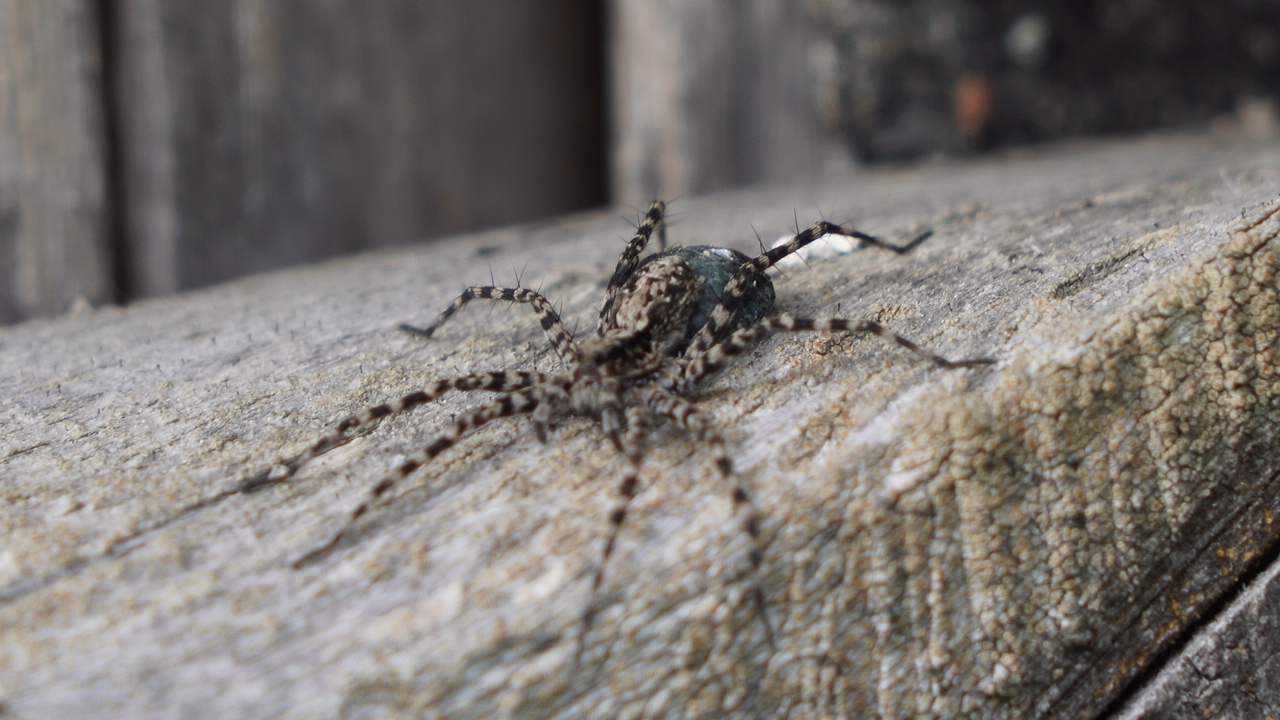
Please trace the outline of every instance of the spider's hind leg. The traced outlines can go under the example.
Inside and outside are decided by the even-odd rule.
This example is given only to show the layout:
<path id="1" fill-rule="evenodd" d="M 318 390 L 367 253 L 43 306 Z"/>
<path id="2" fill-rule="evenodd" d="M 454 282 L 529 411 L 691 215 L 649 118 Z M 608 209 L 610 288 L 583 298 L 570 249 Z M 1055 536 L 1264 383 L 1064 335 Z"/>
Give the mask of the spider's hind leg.
<path id="1" fill-rule="evenodd" d="M 530 305 L 539 319 L 540 324 L 552 347 L 566 367 L 571 367 L 576 361 L 577 348 L 573 338 L 549 300 L 538 292 L 529 288 L 502 288 L 491 286 L 473 286 L 468 288 L 443 311 L 432 324 L 424 328 L 403 324 L 399 325 L 399 329 L 425 338 L 431 338 L 438 329 L 471 300 L 484 299 Z"/>
<path id="2" fill-rule="evenodd" d="M 383 419 L 406 412 L 418 406 L 434 401 L 450 391 L 470 391 L 481 390 L 497 392 L 518 391 L 547 381 L 545 373 L 521 371 L 479 373 L 435 382 L 419 390 L 403 396 L 397 400 L 369 408 L 344 419 L 316 442 L 300 453 L 277 463 L 240 483 L 232 492 L 239 493 L 250 493 L 290 479 L 309 461 L 352 440 L 357 431 Z"/>
<path id="3" fill-rule="evenodd" d="M 795 234 L 787 243 L 766 250 L 743 264 L 725 286 L 719 303 L 704 326 L 699 330 L 690 343 L 688 354 L 701 353 L 723 340 L 733 332 L 734 324 L 757 276 L 773 267 L 781 260 L 826 235 L 841 235 L 900 254 L 906 254 L 918 246 L 932 235 L 932 231 L 926 231 L 904 246 L 895 245 L 882 239 L 851 228 L 824 221 L 819 221 Z"/>
<path id="4" fill-rule="evenodd" d="M 812 319 L 800 318 L 785 313 L 761 321 L 752 326 L 738 330 L 722 342 L 700 352 L 687 356 L 681 366 L 681 375 L 670 384 L 680 392 L 689 391 L 704 378 L 722 368 L 758 340 L 771 333 L 804 331 L 870 333 L 895 343 L 937 366 L 946 369 L 956 369 L 995 364 L 994 358 L 974 358 L 951 360 L 923 348 L 914 342 L 874 321 L 837 318 Z"/>

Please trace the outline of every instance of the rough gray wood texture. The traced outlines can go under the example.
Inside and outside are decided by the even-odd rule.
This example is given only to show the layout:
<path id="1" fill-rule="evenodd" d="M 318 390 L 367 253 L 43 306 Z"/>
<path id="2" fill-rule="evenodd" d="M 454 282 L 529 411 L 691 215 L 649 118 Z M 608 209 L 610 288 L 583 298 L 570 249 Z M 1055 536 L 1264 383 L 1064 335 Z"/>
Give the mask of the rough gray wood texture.
<path id="1" fill-rule="evenodd" d="M 1244 590 L 1216 620 L 1198 632 L 1151 682 L 1134 696 L 1118 717 L 1122 720 L 1186 720 L 1208 718 L 1280 718 L 1280 684 L 1276 664 L 1280 648 L 1280 564 L 1273 561 L 1269 568 Z"/>
<path id="2" fill-rule="evenodd" d="M 78 300 L 99 303 L 113 299 L 114 284 L 106 185 L 106 157 L 101 84 L 101 49 L 97 35 L 98 4 L 89 0 L 53 0 L 37 2 L 0 0 L 0 325 L 28 317 L 66 312 Z"/>
<path id="3" fill-rule="evenodd" d="M 588 0 L 547 2 L 411 0 L 313 2 L 293 0 L 175 3 L 158 0 L 118 0 L 116 7 L 116 104 L 120 117 L 121 190 L 127 242 L 126 277 L 130 297 L 164 294 L 252 272 L 359 250 L 551 215 L 605 202 L 603 56 L 598 12 Z"/>
<path id="4" fill-rule="evenodd" d="M 524 310 L 469 308 L 430 343 L 396 333 L 396 323 L 429 319 L 469 281 L 522 279 L 563 303 L 564 315 L 586 332 L 627 228 L 611 212 L 461 238 L 447 245 L 392 251 L 239 281 L 202 292 L 0 330 L 0 705 L 10 717 L 1092 717 L 1106 709 L 1274 545 L 1280 380 L 1277 376 L 1280 148 L 1212 137 L 1168 137 L 1060 148 L 980 163 L 870 173 L 856 181 L 679 202 L 671 240 L 754 248 L 753 225 L 767 240 L 821 213 L 900 240 L 928 227 L 937 234 L 906 258 L 866 250 L 790 271 L 779 282 L 779 307 L 801 314 L 872 317 L 949 356 L 996 355 L 995 368 L 943 373 L 874 338 L 774 337 L 704 389 L 700 403 L 724 429 L 761 511 L 767 545 L 761 577 L 776 642 L 769 646 L 749 600 L 747 547 L 705 451 L 671 428 L 655 429 L 637 498 L 605 580 L 602 609 L 578 667 L 571 662 L 621 465 L 592 422 L 568 421 L 542 446 L 521 422 L 493 425 L 460 444 L 378 506 L 333 555 L 295 572 L 290 563 L 330 537 L 371 484 L 478 398 L 450 397 L 330 453 L 288 484 L 250 495 L 229 494 L 239 481 L 304 446 L 345 414 L 472 368 L 555 366 L 535 322 Z"/>

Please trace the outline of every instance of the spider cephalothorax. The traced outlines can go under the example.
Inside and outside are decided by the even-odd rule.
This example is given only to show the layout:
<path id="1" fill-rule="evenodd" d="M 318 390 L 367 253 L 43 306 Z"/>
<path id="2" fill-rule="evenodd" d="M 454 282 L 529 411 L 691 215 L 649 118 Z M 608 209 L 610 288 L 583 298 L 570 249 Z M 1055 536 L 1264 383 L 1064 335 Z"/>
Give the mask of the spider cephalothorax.
<path id="1" fill-rule="evenodd" d="M 357 428 L 434 400 L 451 390 L 496 392 L 496 398 L 456 418 L 451 428 L 376 484 L 329 542 L 298 560 L 298 565 L 321 557 L 337 547 L 351 526 L 398 482 L 456 443 L 464 434 L 500 417 L 529 414 L 539 437 L 545 441 L 550 422 L 573 413 L 598 419 L 607 437 L 625 459 L 627 468 L 617 485 L 618 500 L 593 578 L 592 599 L 585 610 L 584 635 L 594 614 L 603 576 L 632 499 L 638 491 L 643 434 L 655 421 L 664 419 L 687 431 L 704 444 L 718 473 L 729 482 L 734 510 L 752 544 L 753 595 L 761 621 L 772 638 L 757 577 L 763 557 L 757 512 L 746 487 L 737 479 L 723 439 L 689 397 L 698 385 L 769 332 L 812 331 L 873 333 L 891 340 L 943 368 L 971 367 L 995 362 L 985 358 L 951 361 L 927 351 L 871 320 L 804 319 L 785 314 L 771 316 L 775 292 L 766 271 L 781 259 L 825 235 L 836 234 L 904 254 L 926 236 L 905 246 L 894 246 L 872 236 L 825 221 L 798 232 L 792 239 L 753 258 L 734 250 L 704 246 L 674 246 L 641 259 L 653 233 L 662 229 L 665 205 L 656 201 L 645 215 L 623 253 L 608 284 L 595 335 L 579 343 L 567 330 L 548 299 L 530 288 L 469 287 L 427 328 L 401 327 L 428 338 L 470 300 L 487 299 L 530 305 L 564 367 L 561 372 L 496 371 L 440 380 L 416 392 L 349 417 L 306 450 L 243 482 L 238 489 L 247 493 L 292 477 L 305 462 L 349 440 Z"/>
<path id="2" fill-rule="evenodd" d="M 737 250 L 708 246 L 687 246 L 677 245 L 646 257 L 639 265 L 636 271 L 643 272 L 651 265 L 678 261 L 695 275 L 694 286 L 688 289 L 695 299 L 689 311 L 683 338 L 666 354 L 675 355 L 683 353 L 692 337 L 706 324 L 715 308 L 721 301 L 725 287 L 738 269 L 751 259 Z M 767 274 L 757 273 L 746 287 L 740 310 L 731 327 L 733 331 L 753 324 L 772 311 L 775 299 L 773 283 Z M 617 302 L 610 298 L 601 314 L 600 329 L 605 329 L 606 323 L 613 320 L 612 303 Z M 624 298 L 631 294 L 625 286 L 618 294 Z"/>

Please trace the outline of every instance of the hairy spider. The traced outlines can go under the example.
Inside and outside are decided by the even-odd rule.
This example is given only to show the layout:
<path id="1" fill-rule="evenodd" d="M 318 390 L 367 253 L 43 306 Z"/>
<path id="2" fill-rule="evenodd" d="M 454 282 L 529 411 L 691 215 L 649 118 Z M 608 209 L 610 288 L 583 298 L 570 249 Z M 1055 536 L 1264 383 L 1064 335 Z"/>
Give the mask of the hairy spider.
<path id="1" fill-rule="evenodd" d="M 354 430 L 435 400 L 450 391 L 487 390 L 498 396 L 454 420 L 453 426 L 374 485 L 333 538 L 294 563 L 296 568 L 333 550 L 373 504 L 406 477 L 459 441 L 465 434 L 499 418 L 529 414 L 538 437 L 545 442 L 549 423 L 570 414 L 595 418 L 626 463 L 593 581 L 580 639 L 586 635 L 597 606 L 604 573 L 637 489 L 644 434 L 656 419 L 665 419 L 690 433 L 710 449 L 715 469 L 731 488 L 732 508 L 751 544 L 752 596 L 769 641 L 773 642 L 758 576 L 763 557 L 757 510 L 746 487 L 737 479 L 724 440 L 689 398 L 701 381 L 718 371 L 757 340 L 772 332 L 813 331 L 872 333 L 892 341 L 940 367 L 950 369 L 992 364 L 992 358 L 949 360 L 932 353 L 875 322 L 867 320 L 797 318 L 787 313 L 766 317 L 773 309 L 774 291 L 766 270 L 820 237 L 837 234 L 904 255 L 926 238 L 928 233 L 901 247 L 852 229 L 821 220 L 753 259 L 735 250 L 703 246 L 665 248 L 664 203 L 658 201 L 649 208 L 623 252 L 606 289 L 595 336 L 576 341 L 545 296 L 529 288 L 469 287 L 425 329 L 402 325 L 401 329 L 429 338 L 470 300 L 483 299 L 530 305 L 564 368 L 561 372 L 511 371 L 482 372 L 438 381 L 398 399 L 347 417 L 306 450 L 243 482 L 236 491 L 251 492 L 292 477 L 309 460 L 350 440 Z M 660 251 L 640 259 L 656 230 Z"/>

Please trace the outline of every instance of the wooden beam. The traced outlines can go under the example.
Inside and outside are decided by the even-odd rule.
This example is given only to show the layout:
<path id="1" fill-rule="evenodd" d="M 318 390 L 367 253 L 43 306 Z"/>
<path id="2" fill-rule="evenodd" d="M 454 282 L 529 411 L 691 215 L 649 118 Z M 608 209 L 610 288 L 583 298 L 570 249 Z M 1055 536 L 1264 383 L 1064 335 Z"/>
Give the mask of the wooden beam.
<path id="1" fill-rule="evenodd" d="M 429 342 L 396 332 L 398 322 L 427 322 L 470 282 L 539 286 L 587 334 L 628 227 L 612 212 L 513 228 L 243 280 L 203 292 L 0 330 L 0 701 L 15 717 L 268 717 L 375 713 L 445 717 L 1098 717 L 1178 646 L 1275 549 L 1280 393 L 1276 367 L 1280 217 L 1274 194 L 1280 147 L 1205 136 L 1160 136 L 1045 149 L 988 161 L 871 172 L 849 182 L 717 196 L 675 204 L 670 240 L 755 249 L 754 226 L 767 242 L 822 214 L 901 241 L 929 228 L 935 235 L 906 257 L 867 249 L 789 270 L 777 279 L 779 308 L 805 316 L 870 317 L 947 356 L 994 355 L 995 367 L 944 372 L 877 338 L 785 336 L 763 342 L 700 392 L 696 402 L 726 434 L 737 472 L 755 495 L 765 546 L 760 576 L 772 645 L 751 600 L 749 548 L 708 448 L 670 426 L 652 430 L 637 496 L 604 579 L 600 609 L 575 666 L 582 618 L 624 467 L 593 420 L 566 420 L 542 446 L 524 422 L 496 423 L 470 436 L 373 507 L 335 552 L 298 570 L 291 565 L 341 527 L 372 485 L 481 399 L 455 396 L 396 419 L 315 461 L 290 482 L 247 495 L 237 484 L 306 446 L 340 418 L 445 377 L 496 367 L 553 370 L 558 364 L 527 309 L 468 307 Z"/>

